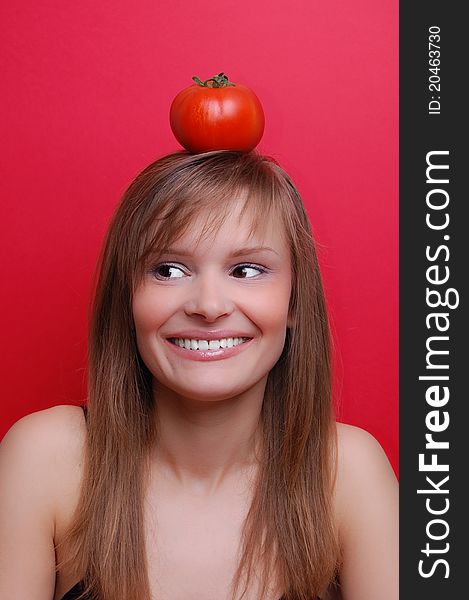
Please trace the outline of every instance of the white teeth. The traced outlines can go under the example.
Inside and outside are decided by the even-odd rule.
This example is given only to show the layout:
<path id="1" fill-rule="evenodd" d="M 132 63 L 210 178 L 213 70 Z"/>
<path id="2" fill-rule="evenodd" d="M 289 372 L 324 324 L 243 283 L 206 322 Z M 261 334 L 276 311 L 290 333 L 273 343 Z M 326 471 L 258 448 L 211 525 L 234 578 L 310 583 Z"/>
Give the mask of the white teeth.
<path id="1" fill-rule="evenodd" d="M 230 348 L 246 342 L 251 338 L 236 337 L 232 338 L 224 338 L 217 340 L 202 340 L 183 338 L 170 338 L 170 341 L 180 347 L 192 350 L 217 350 L 220 348 Z"/>

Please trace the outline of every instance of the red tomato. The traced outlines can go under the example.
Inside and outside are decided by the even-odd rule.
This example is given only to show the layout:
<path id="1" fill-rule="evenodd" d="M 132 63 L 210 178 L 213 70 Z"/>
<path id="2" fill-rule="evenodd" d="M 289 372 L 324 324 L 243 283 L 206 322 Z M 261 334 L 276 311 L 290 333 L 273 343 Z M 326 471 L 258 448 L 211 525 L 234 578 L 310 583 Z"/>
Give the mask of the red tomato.
<path id="1" fill-rule="evenodd" d="M 262 106 L 258 98 L 251 89 L 243 85 L 230 83 L 226 75 L 221 73 L 202 83 L 197 77 L 192 77 L 196 83 L 181 91 L 173 100 L 170 110 L 170 123 L 173 133 L 180 144 L 190 152 L 197 153 L 213 150 L 238 150 L 247 152 L 256 147 L 263 135 L 265 121 Z"/>

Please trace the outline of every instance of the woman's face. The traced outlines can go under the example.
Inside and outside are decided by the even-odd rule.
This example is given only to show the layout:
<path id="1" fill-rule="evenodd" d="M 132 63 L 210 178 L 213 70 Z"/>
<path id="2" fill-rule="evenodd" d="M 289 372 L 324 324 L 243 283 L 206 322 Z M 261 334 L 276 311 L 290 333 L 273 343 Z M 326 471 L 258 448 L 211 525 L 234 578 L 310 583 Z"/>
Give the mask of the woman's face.
<path id="1" fill-rule="evenodd" d="M 248 390 L 266 377 L 281 355 L 289 322 L 288 311 L 291 289 L 291 259 L 283 227 L 273 222 L 267 223 L 262 238 L 254 236 L 248 239 L 249 221 L 245 218 L 238 222 L 239 205 L 226 220 L 214 237 L 195 243 L 204 221 L 197 222 L 163 254 L 156 257 L 133 297 L 133 311 L 138 349 L 143 360 L 158 383 L 159 390 L 166 388 L 184 397 L 196 400 L 220 400 L 234 397 Z"/>

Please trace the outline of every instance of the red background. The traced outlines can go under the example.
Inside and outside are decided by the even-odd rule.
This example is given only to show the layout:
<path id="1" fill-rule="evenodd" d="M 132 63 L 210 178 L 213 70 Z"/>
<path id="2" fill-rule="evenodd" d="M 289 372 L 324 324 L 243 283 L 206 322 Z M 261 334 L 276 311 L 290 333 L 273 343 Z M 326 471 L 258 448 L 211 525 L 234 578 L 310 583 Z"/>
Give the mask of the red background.
<path id="1" fill-rule="evenodd" d="M 108 221 L 121 194 L 136 174 L 151 161 L 179 147 L 170 130 L 168 112 L 173 97 L 197 75 L 203 80 L 223 70 L 231 80 L 253 88 L 263 103 L 266 116 L 266 130 L 258 149 L 275 157 L 292 176 L 304 198 L 316 237 L 336 344 L 336 393 L 340 420 L 363 427 L 379 440 L 397 471 L 398 322 L 398 0 L 297 0 L 290 2 L 275 0 L 202 0 L 159 2 L 152 0 L 83 0 L 79 2 L 18 0 L 0 7 L 2 93 L 1 98 L 1 282 L 2 345 L 1 352 L 2 410 L 0 438 L 20 416 L 57 404 L 75 403 L 85 397 L 86 322 L 92 272 Z"/>

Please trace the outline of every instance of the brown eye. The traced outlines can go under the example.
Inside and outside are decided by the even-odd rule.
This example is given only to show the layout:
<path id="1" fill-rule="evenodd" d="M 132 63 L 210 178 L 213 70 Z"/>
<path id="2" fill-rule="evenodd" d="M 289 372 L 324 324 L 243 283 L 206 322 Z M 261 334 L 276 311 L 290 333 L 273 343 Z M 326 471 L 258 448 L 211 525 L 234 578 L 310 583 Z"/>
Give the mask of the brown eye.
<path id="1" fill-rule="evenodd" d="M 184 276 L 183 270 L 179 267 L 175 265 L 169 264 L 162 264 L 153 268 L 152 272 L 157 279 L 164 280 L 171 279 L 180 278 Z"/>
<path id="2" fill-rule="evenodd" d="M 254 265 L 247 264 L 243 265 L 238 265 L 233 269 L 233 273 L 236 278 L 251 278 L 261 273 L 265 272 L 265 269 Z"/>

